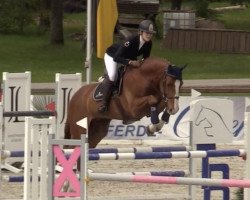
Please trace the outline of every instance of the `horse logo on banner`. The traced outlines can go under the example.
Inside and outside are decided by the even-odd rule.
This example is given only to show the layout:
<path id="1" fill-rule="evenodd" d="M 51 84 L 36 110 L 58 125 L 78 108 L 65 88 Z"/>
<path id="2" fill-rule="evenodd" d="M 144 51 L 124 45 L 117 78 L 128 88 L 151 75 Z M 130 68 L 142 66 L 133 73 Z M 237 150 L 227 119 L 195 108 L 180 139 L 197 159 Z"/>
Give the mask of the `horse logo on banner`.
<path id="1" fill-rule="evenodd" d="M 221 99 L 210 98 L 197 100 L 191 103 L 191 119 L 193 127 L 193 140 L 194 144 L 211 143 L 219 143 L 232 142 L 233 138 L 233 101 L 226 99 Z"/>

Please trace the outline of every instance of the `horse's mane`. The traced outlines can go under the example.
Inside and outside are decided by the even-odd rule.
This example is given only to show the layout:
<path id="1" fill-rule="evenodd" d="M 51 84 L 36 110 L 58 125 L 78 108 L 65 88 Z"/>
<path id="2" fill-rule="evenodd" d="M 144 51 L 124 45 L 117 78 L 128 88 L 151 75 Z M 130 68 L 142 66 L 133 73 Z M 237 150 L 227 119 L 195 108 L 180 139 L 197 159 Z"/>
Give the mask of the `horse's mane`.
<path id="1" fill-rule="evenodd" d="M 155 65 L 159 66 L 157 65 L 161 66 L 165 66 L 165 67 L 169 65 L 170 63 L 169 61 L 164 58 L 150 57 L 146 59 L 145 59 L 142 65 L 142 66 L 146 65 L 145 66 L 150 65 L 157 66 Z"/>
<path id="2" fill-rule="evenodd" d="M 150 57 L 150 58 L 145 59 L 140 68 L 139 68 L 141 72 L 141 73 L 145 74 L 156 73 L 158 72 L 161 73 L 166 70 L 166 69 L 170 63 L 165 59 L 161 58 Z"/>

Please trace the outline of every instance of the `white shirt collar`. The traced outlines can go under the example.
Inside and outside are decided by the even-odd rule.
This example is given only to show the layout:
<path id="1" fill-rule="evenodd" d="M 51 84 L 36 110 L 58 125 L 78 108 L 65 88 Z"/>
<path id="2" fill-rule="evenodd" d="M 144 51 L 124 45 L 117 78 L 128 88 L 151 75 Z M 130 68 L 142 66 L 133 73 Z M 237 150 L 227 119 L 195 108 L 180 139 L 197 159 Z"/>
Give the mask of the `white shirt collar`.
<path id="1" fill-rule="evenodd" d="M 146 42 L 143 40 L 141 35 L 140 34 L 140 38 L 139 51 L 140 49 L 144 44 Z"/>

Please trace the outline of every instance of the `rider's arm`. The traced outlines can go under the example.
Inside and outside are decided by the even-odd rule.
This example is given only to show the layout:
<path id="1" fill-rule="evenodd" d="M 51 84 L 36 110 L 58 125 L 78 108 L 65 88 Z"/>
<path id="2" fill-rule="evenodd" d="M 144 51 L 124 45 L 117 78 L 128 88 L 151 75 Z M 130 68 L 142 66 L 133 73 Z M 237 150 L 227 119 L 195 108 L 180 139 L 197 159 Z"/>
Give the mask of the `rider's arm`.
<path id="1" fill-rule="evenodd" d="M 126 52 L 128 47 L 127 48 L 126 43 L 123 44 L 125 45 L 121 45 L 118 49 L 116 53 L 114 54 L 113 59 L 115 62 L 125 65 L 128 65 L 130 60 L 129 59 L 125 59 L 122 55 Z"/>
<path id="2" fill-rule="evenodd" d="M 143 52 L 143 57 L 142 55 L 143 59 L 143 60 L 149 57 L 151 52 L 152 46 L 152 42 L 150 42 L 152 41 L 148 42 L 146 47 L 145 48 Z"/>
<path id="3" fill-rule="evenodd" d="M 137 50 L 139 42 L 139 37 L 138 35 L 134 35 L 130 37 L 117 49 L 117 50 L 114 55 L 113 58 L 115 62 L 120 63 L 124 65 L 128 65 L 131 60 L 136 60 L 137 54 Z M 127 59 L 124 58 L 126 57 Z"/>

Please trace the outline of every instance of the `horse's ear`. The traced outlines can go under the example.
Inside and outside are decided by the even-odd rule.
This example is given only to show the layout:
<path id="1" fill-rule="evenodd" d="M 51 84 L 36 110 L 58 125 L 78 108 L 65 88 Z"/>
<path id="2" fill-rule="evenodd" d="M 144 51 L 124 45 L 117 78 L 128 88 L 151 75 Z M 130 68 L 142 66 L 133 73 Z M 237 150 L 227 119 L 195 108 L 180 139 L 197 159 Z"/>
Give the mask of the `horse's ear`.
<path id="1" fill-rule="evenodd" d="M 181 71 L 186 68 L 188 64 L 185 64 L 185 65 L 181 67 Z"/>

